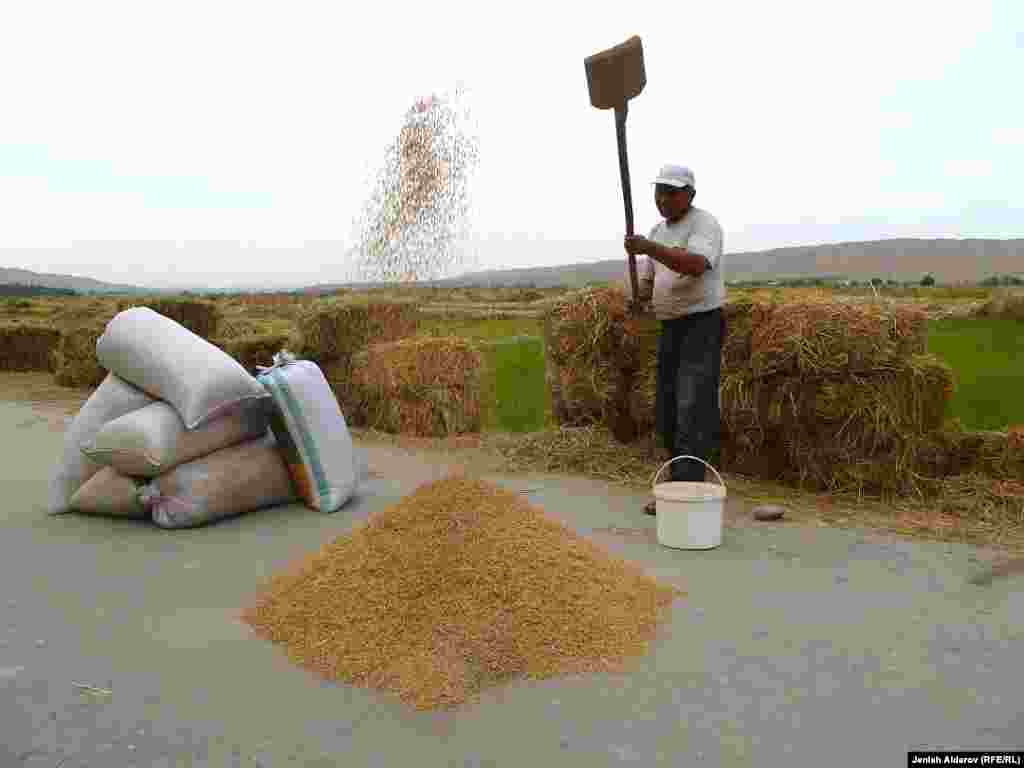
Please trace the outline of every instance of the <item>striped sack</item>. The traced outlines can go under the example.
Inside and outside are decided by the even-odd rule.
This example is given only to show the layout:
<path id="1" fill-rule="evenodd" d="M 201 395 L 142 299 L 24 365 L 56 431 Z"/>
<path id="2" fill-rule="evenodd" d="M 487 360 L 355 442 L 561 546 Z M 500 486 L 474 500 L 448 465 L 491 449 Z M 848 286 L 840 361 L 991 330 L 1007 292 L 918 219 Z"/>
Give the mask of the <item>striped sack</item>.
<path id="1" fill-rule="evenodd" d="M 286 462 L 298 495 L 309 508 L 326 512 L 335 512 L 355 494 L 357 483 L 357 463 L 351 436 L 337 400 L 320 368 L 312 361 L 296 359 L 285 350 L 274 355 L 274 366 L 258 369 L 257 379 L 271 395 L 273 406 L 270 410 L 269 422 Z"/>

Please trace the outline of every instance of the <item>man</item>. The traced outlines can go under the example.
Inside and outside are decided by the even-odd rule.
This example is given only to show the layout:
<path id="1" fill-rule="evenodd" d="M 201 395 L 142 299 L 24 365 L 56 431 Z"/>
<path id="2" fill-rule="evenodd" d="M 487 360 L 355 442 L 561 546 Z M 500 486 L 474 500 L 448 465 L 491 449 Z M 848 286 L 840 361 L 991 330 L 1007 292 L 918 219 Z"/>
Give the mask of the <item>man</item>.
<path id="1" fill-rule="evenodd" d="M 726 298 L 722 267 L 723 232 L 719 222 L 707 211 L 693 206 L 696 179 L 689 167 L 665 164 L 654 182 L 655 204 L 664 220 L 652 228 L 648 237 L 627 235 L 623 243 L 628 254 L 648 256 L 637 264 L 640 302 L 648 302 L 661 324 L 657 355 L 656 428 L 671 457 L 692 454 L 715 466 L 719 460 L 721 431 L 719 400 L 721 352 L 725 329 L 722 307 Z M 697 482 L 705 480 L 705 465 L 689 459 L 674 462 L 670 468 L 671 480 Z M 656 514 L 653 500 L 644 507 L 646 514 Z"/>

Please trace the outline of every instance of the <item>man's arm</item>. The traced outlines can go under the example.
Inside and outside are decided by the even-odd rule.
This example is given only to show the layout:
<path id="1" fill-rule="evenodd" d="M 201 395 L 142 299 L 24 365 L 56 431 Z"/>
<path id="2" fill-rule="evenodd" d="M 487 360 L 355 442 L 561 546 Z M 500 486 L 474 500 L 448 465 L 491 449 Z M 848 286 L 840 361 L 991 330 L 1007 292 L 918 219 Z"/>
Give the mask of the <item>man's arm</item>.
<path id="1" fill-rule="evenodd" d="M 688 239 L 685 247 L 675 247 L 665 246 L 652 240 L 648 242 L 646 250 L 649 256 L 679 275 L 697 277 L 709 270 L 715 269 L 719 263 L 722 249 L 722 240 L 720 228 L 716 221 L 702 219 L 698 221 L 697 228 Z"/>
<path id="2" fill-rule="evenodd" d="M 651 241 L 648 251 L 648 256 L 680 275 L 700 276 L 709 268 L 709 261 L 705 255 L 691 252 L 681 247 L 670 247 Z"/>

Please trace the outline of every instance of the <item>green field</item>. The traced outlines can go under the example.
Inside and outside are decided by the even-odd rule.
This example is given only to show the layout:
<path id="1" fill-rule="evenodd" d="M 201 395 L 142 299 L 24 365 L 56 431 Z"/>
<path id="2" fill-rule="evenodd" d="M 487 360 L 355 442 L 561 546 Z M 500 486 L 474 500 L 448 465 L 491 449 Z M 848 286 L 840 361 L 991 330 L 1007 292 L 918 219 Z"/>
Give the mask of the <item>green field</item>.
<path id="1" fill-rule="evenodd" d="M 484 346 L 485 367 L 483 428 L 488 431 L 511 432 L 529 432 L 543 429 L 550 410 L 549 398 L 544 377 L 544 352 L 542 339 L 533 335 L 496 340 Z"/>
<path id="2" fill-rule="evenodd" d="M 933 320 L 929 329 L 928 350 L 942 358 L 953 367 L 956 378 L 956 389 L 950 405 L 949 416 L 959 418 L 966 429 L 1001 430 L 1011 425 L 1024 423 L 1024 325 L 1017 320 L 983 318 Z"/>

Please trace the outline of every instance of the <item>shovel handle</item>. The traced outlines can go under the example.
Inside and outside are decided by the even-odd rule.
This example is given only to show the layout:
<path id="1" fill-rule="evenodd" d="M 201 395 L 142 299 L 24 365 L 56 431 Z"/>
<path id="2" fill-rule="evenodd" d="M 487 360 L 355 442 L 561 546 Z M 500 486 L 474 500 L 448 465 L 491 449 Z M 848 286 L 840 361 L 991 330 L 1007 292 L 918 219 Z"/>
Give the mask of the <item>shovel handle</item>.
<path id="1" fill-rule="evenodd" d="M 633 209 L 628 161 L 626 135 L 626 120 L 628 112 L 628 102 L 624 102 L 621 107 L 616 107 L 615 115 L 620 175 L 624 205 L 626 229 L 626 234 L 632 236 L 634 232 Z M 633 302 L 635 306 L 639 295 L 636 260 L 634 254 L 628 254 L 629 270 Z"/>

